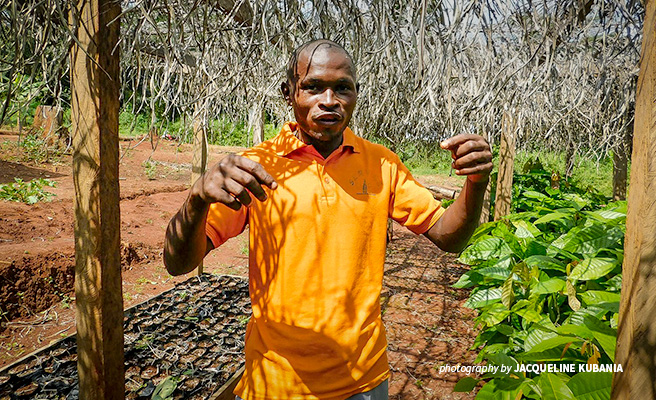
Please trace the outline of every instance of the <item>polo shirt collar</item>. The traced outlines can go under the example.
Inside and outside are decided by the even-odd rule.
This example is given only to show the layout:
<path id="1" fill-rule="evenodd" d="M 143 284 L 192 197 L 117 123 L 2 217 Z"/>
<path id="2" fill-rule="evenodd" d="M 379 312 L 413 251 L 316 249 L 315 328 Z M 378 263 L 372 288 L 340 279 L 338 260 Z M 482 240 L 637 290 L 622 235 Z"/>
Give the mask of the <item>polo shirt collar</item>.
<path id="1" fill-rule="evenodd" d="M 297 122 L 286 122 L 280 132 L 272 141 L 273 149 L 276 154 L 283 157 L 291 153 L 308 145 L 295 136 L 295 132 L 298 127 Z M 358 153 L 360 148 L 360 143 L 358 142 L 358 138 L 349 127 L 346 127 L 343 133 L 343 141 L 341 146 L 336 150 L 337 152 L 340 148 L 349 147 L 356 153 Z"/>

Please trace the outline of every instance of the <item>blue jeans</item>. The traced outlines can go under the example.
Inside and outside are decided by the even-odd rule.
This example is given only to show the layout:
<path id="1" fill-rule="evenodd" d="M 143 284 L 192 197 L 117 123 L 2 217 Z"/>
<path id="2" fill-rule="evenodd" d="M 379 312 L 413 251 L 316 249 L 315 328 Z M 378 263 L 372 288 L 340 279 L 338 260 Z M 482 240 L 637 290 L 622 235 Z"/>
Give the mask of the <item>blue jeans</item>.
<path id="1" fill-rule="evenodd" d="M 388 382 L 386 379 L 385 381 L 373 389 L 366 392 L 356 394 L 349 397 L 344 400 L 388 400 Z M 243 400 L 239 396 L 235 396 L 235 400 Z"/>

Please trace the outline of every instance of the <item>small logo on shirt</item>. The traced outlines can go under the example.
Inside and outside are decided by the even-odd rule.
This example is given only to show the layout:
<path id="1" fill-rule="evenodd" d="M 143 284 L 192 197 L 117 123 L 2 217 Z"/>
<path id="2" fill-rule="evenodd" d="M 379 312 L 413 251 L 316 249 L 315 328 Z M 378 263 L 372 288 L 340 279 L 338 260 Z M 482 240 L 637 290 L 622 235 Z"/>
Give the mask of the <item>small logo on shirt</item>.
<path id="1" fill-rule="evenodd" d="M 355 193 L 358 195 L 370 195 L 370 193 L 368 191 L 367 183 L 365 178 L 363 181 L 362 187 L 362 191 L 359 193 Z"/>

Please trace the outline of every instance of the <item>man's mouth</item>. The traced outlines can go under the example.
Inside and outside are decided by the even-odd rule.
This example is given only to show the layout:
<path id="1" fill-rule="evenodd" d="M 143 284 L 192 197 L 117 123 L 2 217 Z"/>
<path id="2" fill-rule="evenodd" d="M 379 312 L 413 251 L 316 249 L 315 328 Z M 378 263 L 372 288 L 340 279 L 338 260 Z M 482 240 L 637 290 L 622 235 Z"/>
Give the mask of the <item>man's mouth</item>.
<path id="1" fill-rule="evenodd" d="M 337 113 L 324 113 L 326 114 L 321 114 L 315 117 L 314 120 L 317 124 L 326 125 L 331 125 L 339 123 L 342 119 L 341 115 Z"/>

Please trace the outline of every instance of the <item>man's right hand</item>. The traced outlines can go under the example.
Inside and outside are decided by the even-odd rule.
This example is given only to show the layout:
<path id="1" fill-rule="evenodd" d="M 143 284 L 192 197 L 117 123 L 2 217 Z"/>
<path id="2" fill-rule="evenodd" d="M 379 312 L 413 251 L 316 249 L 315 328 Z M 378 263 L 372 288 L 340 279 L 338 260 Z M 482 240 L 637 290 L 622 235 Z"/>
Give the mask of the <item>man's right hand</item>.
<path id="1" fill-rule="evenodd" d="M 268 198 L 262 184 L 273 190 L 278 186 L 271 175 L 258 163 L 243 157 L 235 155 L 229 155 L 203 174 L 194 184 L 187 200 L 176 214 L 172 217 L 167 229 L 164 250 L 164 262 L 169 272 L 173 275 L 180 275 L 191 271 L 200 263 L 205 255 L 214 247 L 206 235 L 205 228 L 210 203 L 222 203 L 237 211 L 242 205 L 247 206 L 252 202 L 250 194 L 262 202 Z"/>
<path id="2" fill-rule="evenodd" d="M 250 194 L 260 201 L 266 200 L 267 196 L 262 184 L 273 190 L 277 189 L 277 183 L 261 164 L 241 156 L 230 154 L 203 174 L 194 184 L 191 190 L 191 199 L 207 204 L 219 202 L 237 211 L 242 205 L 246 206 L 250 205 L 252 200 Z"/>

